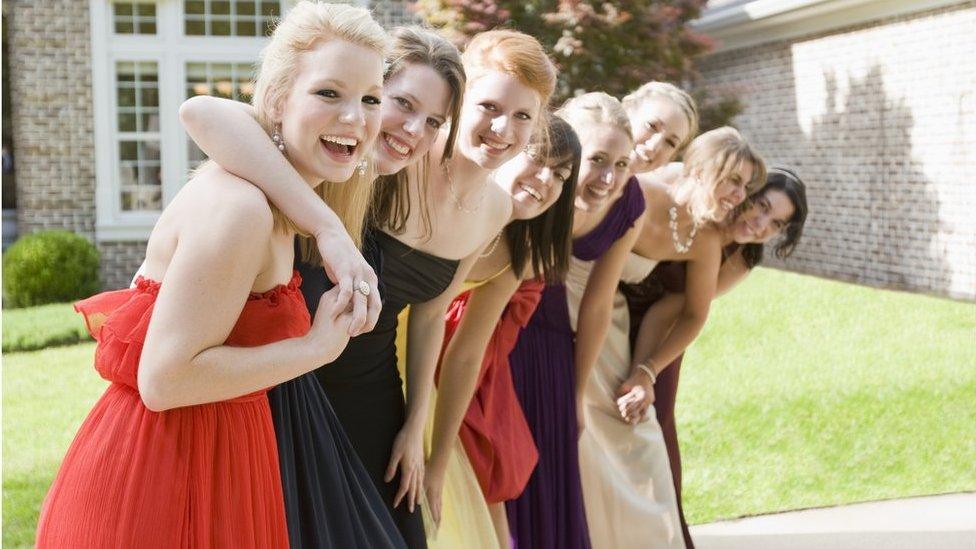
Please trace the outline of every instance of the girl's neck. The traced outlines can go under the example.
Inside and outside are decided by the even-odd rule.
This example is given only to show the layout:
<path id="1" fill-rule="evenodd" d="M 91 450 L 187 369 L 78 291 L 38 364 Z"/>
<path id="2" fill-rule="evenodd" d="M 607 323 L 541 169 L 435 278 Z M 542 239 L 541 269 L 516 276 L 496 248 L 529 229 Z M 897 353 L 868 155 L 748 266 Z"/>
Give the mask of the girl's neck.
<path id="1" fill-rule="evenodd" d="M 490 170 L 484 168 L 463 155 L 458 149 L 455 149 L 455 153 L 448 163 L 448 167 L 456 189 L 458 193 L 462 195 L 481 187 L 490 174 Z"/>

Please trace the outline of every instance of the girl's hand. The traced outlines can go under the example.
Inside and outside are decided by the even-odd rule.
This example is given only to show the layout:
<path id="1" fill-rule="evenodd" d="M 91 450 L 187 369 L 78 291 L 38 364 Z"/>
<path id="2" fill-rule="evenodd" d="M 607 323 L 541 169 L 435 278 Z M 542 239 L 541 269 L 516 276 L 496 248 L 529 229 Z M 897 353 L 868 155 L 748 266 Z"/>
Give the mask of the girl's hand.
<path id="1" fill-rule="evenodd" d="M 400 472 L 400 482 L 399 489 L 394 499 L 394 507 L 398 506 L 405 497 L 411 514 L 420 500 L 424 485 L 424 463 L 423 430 L 413 430 L 405 425 L 395 438 L 390 462 L 387 469 L 385 477 L 385 482 L 391 482 L 395 476 L 398 468 Z"/>
<path id="2" fill-rule="evenodd" d="M 632 424 L 640 423 L 645 418 L 648 409 L 654 401 L 654 390 L 649 378 L 644 372 L 637 370 L 617 388 L 617 406 L 623 421 Z"/>
<path id="3" fill-rule="evenodd" d="M 338 287 L 334 287 L 322 295 L 310 330 L 305 337 L 316 352 L 321 354 L 320 364 L 327 364 L 336 360 L 349 341 L 349 326 L 353 317 L 345 304 L 340 303 L 339 298 L 340 291 Z"/>
<path id="4" fill-rule="evenodd" d="M 347 331 L 349 336 L 355 336 L 372 330 L 377 322 L 381 307 L 381 302 L 377 284 L 377 277 L 372 267 L 368 264 L 347 233 L 342 232 L 315 235 L 316 244 L 323 261 L 323 266 L 328 277 L 338 287 L 337 302 L 343 307 L 352 306 L 351 320 Z M 369 287 L 369 296 L 364 296 L 357 290 L 364 281 Z"/>
<path id="5" fill-rule="evenodd" d="M 428 509 L 435 525 L 439 527 L 441 518 L 443 487 L 444 483 L 444 472 L 432 467 L 428 465 L 424 479 L 424 486 Z"/>

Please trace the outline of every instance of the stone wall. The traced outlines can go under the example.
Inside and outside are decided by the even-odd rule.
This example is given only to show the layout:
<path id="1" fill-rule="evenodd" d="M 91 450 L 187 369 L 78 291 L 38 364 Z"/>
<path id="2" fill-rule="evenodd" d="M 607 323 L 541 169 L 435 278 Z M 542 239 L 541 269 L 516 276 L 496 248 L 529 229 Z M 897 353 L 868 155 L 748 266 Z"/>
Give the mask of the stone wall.
<path id="1" fill-rule="evenodd" d="M 103 284 L 106 289 L 123 288 L 128 287 L 145 257 L 146 241 L 129 241 L 127 242 L 99 242 L 98 247 L 101 257 L 101 271 Z"/>
<path id="2" fill-rule="evenodd" d="M 808 184 L 811 212 L 804 240 L 794 257 L 784 263 L 770 262 L 787 269 L 883 287 L 916 291 L 967 299 L 976 299 L 976 63 L 971 56 L 976 49 L 976 9 L 968 2 L 955 7 L 882 20 L 807 37 L 718 53 L 701 60 L 699 66 L 709 86 L 735 92 L 747 106 L 735 123 L 771 163 L 795 167 Z"/>

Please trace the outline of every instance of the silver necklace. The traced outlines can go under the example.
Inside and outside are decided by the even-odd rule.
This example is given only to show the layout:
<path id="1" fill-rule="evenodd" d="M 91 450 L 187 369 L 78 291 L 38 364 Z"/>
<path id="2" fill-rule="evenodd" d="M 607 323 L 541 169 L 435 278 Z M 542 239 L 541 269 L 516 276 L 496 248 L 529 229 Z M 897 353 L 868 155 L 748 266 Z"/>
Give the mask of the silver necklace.
<path id="1" fill-rule="evenodd" d="M 456 192 L 453 178 L 450 169 L 450 160 L 444 164 L 445 174 L 448 181 L 449 189 L 455 204 L 458 210 L 467 213 L 472 214 L 479 211 L 484 199 L 485 194 L 484 189 L 488 182 L 487 177 L 482 186 L 481 193 L 474 208 L 469 209 L 464 206 Z"/>
<path id="2" fill-rule="evenodd" d="M 697 224 L 693 225 L 687 241 L 683 243 L 680 240 L 677 229 L 678 229 L 678 221 L 677 223 L 678 211 L 677 206 L 671 206 L 669 209 L 669 225 L 671 230 L 672 242 L 675 250 L 679 253 L 683 254 L 688 252 L 693 244 L 698 228 Z"/>

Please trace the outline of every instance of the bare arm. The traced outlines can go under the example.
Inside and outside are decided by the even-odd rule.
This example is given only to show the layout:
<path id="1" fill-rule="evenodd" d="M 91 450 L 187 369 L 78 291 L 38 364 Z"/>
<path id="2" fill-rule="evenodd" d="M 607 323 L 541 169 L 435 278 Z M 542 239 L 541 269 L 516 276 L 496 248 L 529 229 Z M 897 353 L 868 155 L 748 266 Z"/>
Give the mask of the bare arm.
<path id="1" fill-rule="evenodd" d="M 719 272 L 716 290 L 716 295 L 721 296 L 730 291 L 748 276 L 752 269 L 746 265 L 740 248 L 722 264 Z"/>
<path id="2" fill-rule="evenodd" d="M 575 347 L 576 377 L 576 397 L 579 428 L 584 428 L 582 416 L 582 398 L 591 371 L 608 332 L 611 318 L 613 297 L 627 258 L 641 230 L 644 218 L 640 216 L 631 229 L 615 242 L 611 247 L 596 263 L 589 277 L 580 304 Z"/>
<path id="3" fill-rule="evenodd" d="M 720 245 L 717 238 L 710 238 L 699 242 L 702 246 L 695 258 L 688 262 L 686 278 L 686 289 L 683 306 L 671 330 L 659 346 L 648 355 L 639 356 L 635 354 L 634 364 L 652 362 L 655 372 L 659 372 L 684 352 L 700 332 L 708 316 L 711 302 L 715 295 L 721 258 Z"/>
<path id="4" fill-rule="evenodd" d="M 375 274 L 354 244 L 338 216 L 310 187 L 275 146 L 256 119 L 253 107 L 240 102 L 207 96 L 196 96 L 185 101 L 180 109 L 180 119 L 189 135 L 205 153 L 227 171 L 257 185 L 300 228 L 314 237 L 323 260 L 327 275 L 339 288 L 340 302 L 350 302 L 356 284 L 361 280 L 367 282 L 374 291 L 378 287 Z M 363 300 L 354 300 L 354 318 L 351 328 L 352 335 L 371 330 L 376 323 L 381 305 L 378 292 L 372 291 L 367 301 L 367 308 L 362 308 Z"/>
<path id="5" fill-rule="evenodd" d="M 483 285 L 473 289 L 462 318 L 452 339 L 443 355 L 433 427 L 432 449 L 426 474 L 428 481 L 427 496 L 435 522 L 440 520 L 440 492 L 455 440 L 476 388 L 479 375 L 489 341 L 502 314 L 520 282 L 509 268 L 503 273 Z"/>
<path id="6" fill-rule="evenodd" d="M 335 303 L 335 294 L 323 298 L 324 309 L 316 316 L 315 325 L 308 334 L 256 347 L 243 348 L 224 345 L 242 310 L 267 253 L 272 227 L 271 216 L 263 197 L 232 196 L 216 207 L 201 208 L 194 222 L 185 223 L 175 252 L 165 272 L 148 329 L 139 368 L 138 387 L 145 405 L 154 411 L 224 400 L 276 385 L 313 369 L 318 365 L 335 359 L 348 340 L 342 330 L 349 319 Z"/>
<path id="7" fill-rule="evenodd" d="M 460 291 L 461 287 L 481 249 L 480 247 L 474 254 L 462 260 L 451 283 L 445 291 L 432 300 L 410 306 L 406 364 L 407 391 L 405 423 L 396 437 L 386 475 L 386 481 L 392 480 L 398 468 L 401 472 L 400 487 L 394 499 L 394 506 L 398 505 L 403 497 L 407 497 L 408 509 L 412 512 L 423 491 L 424 481 L 424 437 L 436 363 L 439 357 L 444 335 L 444 316 L 451 301 Z"/>

